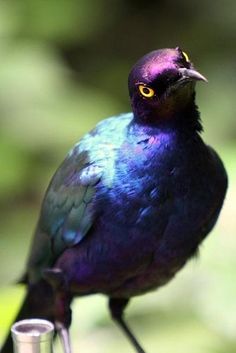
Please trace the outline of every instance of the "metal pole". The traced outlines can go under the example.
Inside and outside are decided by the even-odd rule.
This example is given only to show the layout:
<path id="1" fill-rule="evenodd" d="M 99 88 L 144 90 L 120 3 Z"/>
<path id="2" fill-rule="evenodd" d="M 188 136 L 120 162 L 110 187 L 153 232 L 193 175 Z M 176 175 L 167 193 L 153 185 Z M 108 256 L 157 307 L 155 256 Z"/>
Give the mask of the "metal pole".
<path id="1" fill-rule="evenodd" d="M 27 320 L 18 321 L 12 326 L 11 331 L 12 336 L 14 345 L 14 353 L 53 353 L 52 347 L 52 343 L 54 331 L 54 325 L 50 322 L 46 320 L 36 319 L 25 319 Z"/>

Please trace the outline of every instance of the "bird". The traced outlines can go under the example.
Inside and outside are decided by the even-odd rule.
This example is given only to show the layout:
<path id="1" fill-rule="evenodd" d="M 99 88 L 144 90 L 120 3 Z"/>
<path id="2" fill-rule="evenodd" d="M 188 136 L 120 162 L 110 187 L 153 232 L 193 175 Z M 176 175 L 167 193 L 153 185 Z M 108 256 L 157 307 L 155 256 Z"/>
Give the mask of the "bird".
<path id="1" fill-rule="evenodd" d="M 221 211 L 227 188 L 227 174 L 222 161 L 216 152 L 202 140 L 201 133 L 203 129 L 199 111 L 195 101 L 195 87 L 197 81 L 207 82 L 206 78 L 196 69 L 186 53 L 179 47 L 154 50 L 140 58 L 131 69 L 128 78 L 128 88 L 132 111 L 102 120 L 73 147 L 55 173 L 45 194 L 27 263 L 24 280 L 27 285 L 27 293 L 16 320 L 34 317 L 48 319 L 54 323 L 65 353 L 71 353 L 69 330 L 72 318 L 70 304 L 75 297 L 100 293 L 107 296 L 111 317 L 124 332 L 137 353 L 146 353 L 127 323 L 124 314 L 127 305 L 133 297 L 147 293 L 167 284 L 199 250 L 199 246 L 214 226 Z M 12 344 L 9 335 L 0 352 L 12 353 Z"/>

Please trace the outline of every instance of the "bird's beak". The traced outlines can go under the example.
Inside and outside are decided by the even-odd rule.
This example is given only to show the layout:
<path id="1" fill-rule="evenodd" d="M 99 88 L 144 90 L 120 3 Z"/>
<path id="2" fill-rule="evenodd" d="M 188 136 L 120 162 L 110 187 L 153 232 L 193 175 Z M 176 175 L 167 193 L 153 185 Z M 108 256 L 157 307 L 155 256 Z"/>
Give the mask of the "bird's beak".
<path id="1" fill-rule="evenodd" d="M 197 81 L 201 81 L 208 82 L 208 81 L 204 76 L 194 69 L 181 68 L 177 71 L 179 71 L 182 77 L 181 77 L 180 81 L 191 80 Z"/>

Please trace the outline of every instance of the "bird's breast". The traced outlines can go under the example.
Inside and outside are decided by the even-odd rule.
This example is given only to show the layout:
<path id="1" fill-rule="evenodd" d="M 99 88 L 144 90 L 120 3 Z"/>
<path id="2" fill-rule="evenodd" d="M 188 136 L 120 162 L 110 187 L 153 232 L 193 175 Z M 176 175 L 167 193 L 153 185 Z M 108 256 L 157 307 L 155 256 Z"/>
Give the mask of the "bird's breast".
<path id="1" fill-rule="evenodd" d="M 116 295 L 127 296 L 139 294 L 162 285 L 172 278 L 175 274 L 196 251 L 199 244 L 213 226 L 222 204 L 225 190 L 224 178 L 219 177 L 222 173 L 222 167 L 212 159 L 208 149 L 202 142 L 178 143 L 172 139 L 166 140 L 163 144 L 163 138 L 144 139 L 138 143 L 127 141 L 116 151 L 116 155 L 112 162 L 112 171 L 106 170 L 100 183 L 96 185 L 95 208 L 99 210 L 92 236 L 87 238 L 87 242 L 78 245 L 79 251 L 83 253 L 84 265 L 91 275 L 97 281 L 94 290 L 109 293 L 114 290 Z M 106 179 L 106 172 L 110 181 L 109 187 Z M 78 283 L 84 280 L 80 277 Z M 90 280 L 86 276 L 86 283 Z"/>
<path id="2" fill-rule="evenodd" d="M 172 188 L 173 156 L 170 140 L 165 136 L 152 136 L 149 138 L 139 139 L 138 142 L 128 141 L 124 142 L 119 150 L 113 163 L 112 182 L 109 188 L 107 181 L 110 177 L 111 173 L 109 169 L 105 171 L 104 179 L 99 186 L 99 194 L 98 198 L 101 204 L 98 208 L 103 210 L 103 215 L 102 219 L 106 219 L 105 223 L 105 227 L 112 226 L 114 232 L 117 227 L 117 233 L 123 227 L 125 233 L 132 233 L 132 238 L 135 233 L 137 237 L 142 237 L 147 231 L 150 237 L 155 233 L 155 237 L 163 232 L 163 226 L 168 215 L 167 209 L 170 208 L 174 197 Z M 177 160 L 174 160 L 175 165 Z"/>

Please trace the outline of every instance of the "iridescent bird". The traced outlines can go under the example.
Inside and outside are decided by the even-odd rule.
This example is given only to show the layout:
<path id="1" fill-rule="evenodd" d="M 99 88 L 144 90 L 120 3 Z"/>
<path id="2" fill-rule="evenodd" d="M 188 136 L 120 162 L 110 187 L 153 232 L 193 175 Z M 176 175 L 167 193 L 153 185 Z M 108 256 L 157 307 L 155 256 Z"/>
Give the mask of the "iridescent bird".
<path id="1" fill-rule="evenodd" d="M 223 164 L 215 151 L 204 143 L 200 136 L 202 128 L 198 110 L 195 101 L 195 81 L 206 81 L 205 77 L 196 71 L 188 57 L 180 48 L 156 50 L 142 57 L 134 66 L 129 75 L 129 90 L 132 112 L 109 118 L 101 122 L 75 145 L 54 175 L 46 193 L 34 238 L 26 272 L 28 291 L 24 302 L 17 319 L 35 317 L 48 319 L 55 323 L 66 353 L 71 352 L 68 331 L 71 321 L 70 303 L 74 297 L 91 294 L 102 293 L 108 296 L 111 315 L 124 331 L 138 353 L 145 353 L 124 320 L 124 309 L 131 298 L 155 289 L 166 284 L 198 250 L 200 244 L 215 224 L 222 206 L 227 186 L 227 177 Z M 13 353 L 9 338 L 1 353 Z"/>

